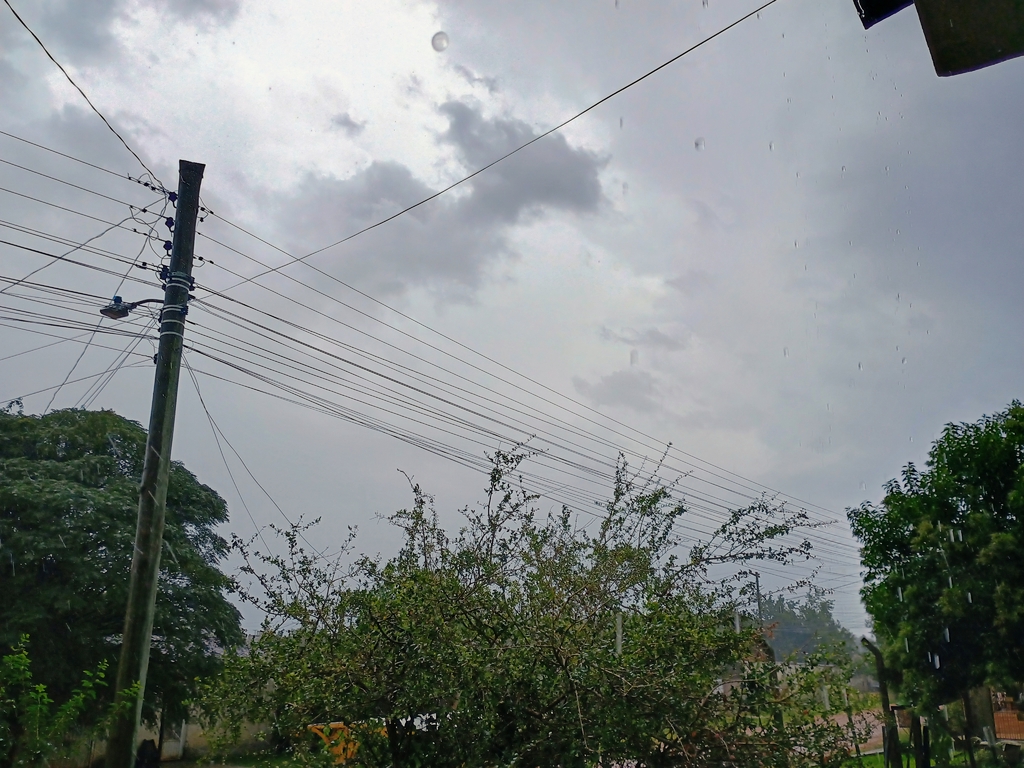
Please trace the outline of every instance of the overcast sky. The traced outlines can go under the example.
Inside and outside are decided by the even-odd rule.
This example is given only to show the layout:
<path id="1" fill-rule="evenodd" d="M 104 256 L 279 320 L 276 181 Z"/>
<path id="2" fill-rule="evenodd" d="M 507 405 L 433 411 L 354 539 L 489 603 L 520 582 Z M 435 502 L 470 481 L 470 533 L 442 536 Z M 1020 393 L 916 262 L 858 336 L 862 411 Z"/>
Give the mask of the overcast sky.
<path id="1" fill-rule="evenodd" d="M 396 538 L 378 517 L 410 502 L 402 469 L 434 493 L 446 520 L 481 496 L 482 475 L 393 437 L 213 377 L 274 389 L 209 357 L 211 346 L 234 334 L 252 366 L 258 364 L 256 327 L 227 325 L 223 309 L 293 335 L 281 348 L 300 359 L 306 342 L 340 355 L 343 343 L 427 375 L 454 400 L 473 393 L 476 424 L 504 409 L 489 438 L 412 422 L 400 404 L 384 415 L 335 385 L 332 403 L 382 417 L 479 457 L 517 435 L 506 415 L 542 414 L 598 436 L 606 459 L 620 443 L 637 461 L 672 440 L 671 462 L 704 506 L 696 531 L 730 502 L 767 487 L 816 505 L 811 513 L 839 521 L 817 532 L 821 585 L 834 588 L 840 620 L 861 632 L 856 556 L 844 509 L 882 496 L 882 484 L 909 461 L 921 462 L 944 424 L 996 411 L 1021 394 L 1024 266 L 1021 171 L 1024 154 L 1024 59 L 953 78 L 937 78 L 912 7 L 865 33 L 850 0 L 778 0 L 774 5 L 556 133 L 412 213 L 228 293 L 190 313 L 194 365 L 209 413 L 288 517 L 322 517 L 317 543 L 330 548 L 354 525 L 365 550 L 389 552 Z M 202 199 L 218 214 L 294 255 L 307 255 L 413 203 L 497 158 L 754 9 L 748 0 L 459 1 L 365 0 L 308 3 L 23 0 L 14 6 L 157 176 L 173 188 L 178 158 L 207 163 Z M 96 394 L 100 374 L 132 340 L 104 332 L 138 327 L 107 322 L 78 361 L 90 332 L 15 322 L 23 310 L 70 317 L 75 307 L 39 304 L 24 284 L 1 296 L 0 358 L 56 341 L 40 332 L 79 338 L 0 362 L 0 395 L 4 400 L 60 384 L 74 367 L 67 386 L 26 397 L 26 411 L 87 404 L 147 422 L 152 376 L 151 341 Z M 111 200 L 8 165 L 0 165 L 0 186 L 38 200 L 0 191 L 0 239 L 54 253 L 68 250 L 23 228 L 82 242 L 160 198 L 145 188 L 0 135 L 0 158 L 76 184 Z M 137 176 L 142 169 L 5 8 L 0 14 L 0 129 L 118 172 Z M 191 379 L 183 378 L 174 453 L 230 501 L 233 530 L 244 536 L 282 517 L 224 446 L 248 514 L 229 478 Z M 290 258 L 214 218 L 200 224 L 199 297 L 221 290 Z M 82 250 L 72 257 L 111 270 L 105 274 L 67 263 L 45 268 L 31 280 L 130 301 L 157 295 L 153 288 L 120 278 L 148 274 Z M 597 493 L 593 480 L 562 474 L 553 451 L 534 468 L 551 483 L 541 506 L 553 509 L 575 485 Z M 115 229 L 90 244 L 128 259 L 155 261 L 138 234 Z M 19 278 L 53 260 L 1 244 L 0 275 Z M 775 568 L 765 579 L 771 589 L 808 572 Z M 97 300 L 83 299 L 84 322 L 98 322 Z M 450 45 L 438 53 L 430 42 L 443 29 Z"/>

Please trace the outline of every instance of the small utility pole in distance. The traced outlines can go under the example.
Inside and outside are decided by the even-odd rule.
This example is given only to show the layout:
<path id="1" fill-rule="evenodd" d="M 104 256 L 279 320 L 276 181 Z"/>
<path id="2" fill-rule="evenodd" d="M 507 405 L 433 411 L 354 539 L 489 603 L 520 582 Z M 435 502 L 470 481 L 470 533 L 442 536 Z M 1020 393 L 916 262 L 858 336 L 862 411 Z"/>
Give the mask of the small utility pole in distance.
<path id="1" fill-rule="evenodd" d="M 756 588 L 757 608 L 758 622 L 762 632 L 764 628 L 762 604 L 762 598 L 760 586 L 760 576 L 759 572 L 754 572 Z"/>
<path id="2" fill-rule="evenodd" d="M 119 707 L 108 737 L 106 752 L 106 768 L 134 768 L 137 732 L 141 715 L 150 651 L 162 545 L 173 433 L 187 303 L 192 282 L 191 276 L 200 187 L 205 165 L 181 160 L 179 164 L 179 183 L 170 263 L 161 315 L 160 334 L 150 421 L 141 483 L 137 526 L 122 644 L 115 689 L 115 699 Z M 136 683 L 138 687 L 133 707 L 121 699 Z"/>

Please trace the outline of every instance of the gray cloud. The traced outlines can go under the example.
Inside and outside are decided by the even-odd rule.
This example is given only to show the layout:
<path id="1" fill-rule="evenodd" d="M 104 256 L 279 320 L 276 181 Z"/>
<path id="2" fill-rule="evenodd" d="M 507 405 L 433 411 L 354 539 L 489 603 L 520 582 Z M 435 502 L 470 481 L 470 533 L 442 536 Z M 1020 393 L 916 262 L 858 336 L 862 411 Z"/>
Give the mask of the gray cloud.
<path id="1" fill-rule="evenodd" d="M 682 338 L 669 335 L 657 328 L 649 328 L 641 330 L 625 329 L 620 332 L 614 331 L 603 325 L 599 330 L 599 336 L 604 340 L 623 344 L 634 347 L 645 347 L 659 349 L 667 351 L 677 351 L 685 348 L 688 340 L 688 334 L 684 334 Z"/>
<path id="2" fill-rule="evenodd" d="M 666 284 L 688 296 L 692 296 L 703 289 L 711 286 L 712 282 L 712 278 L 710 274 L 703 270 L 689 270 L 684 274 L 666 279 Z"/>
<path id="3" fill-rule="evenodd" d="M 36 6 L 34 11 L 19 11 L 60 61 L 63 54 L 75 61 L 102 59 L 107 58 L 116 48 L 116 42 L 112 32 L 112 24 L 123 14 L 126 4 L 123 0 L 99 0 L 83 3 L 66 0 L 51 0 Z"/>
<path id="4" fill-rule="evenodd" d="M 332 126 L 341 130 L 351 137 L 357 136 L 363 132 L 367 123 L 357 121 L 347 112 L 343 112 L 332 117 L 331 122 Z"/>
<path id="5" fill-rule="evenodd" d="M 332 258 L 336 271 L 375 291 L 396 294 L 413 285 L 427 285 L 433 289 L 465 294 L 477 287 L 490 264 L 515 255 L 505 236 L 509 227 L 554 209 L 583 215 L 597 211 L 603 200 L 598 174 L 605 161 L 587 150 L 571 147 L 563 136 L 551 136 L 524 151 L 515 162 L 501 163 L 467 184 L 465 194 L 444 196 L 319 258 L 321 264 Z M 299 184 L 297 192 L 281 204 L 276 214 L 277 226 L 294 252 L 310 252 L 434 193 L 406 167 L 394 162 L 375 162 L 347 179 L 310 175 Z M 466 168 L 478 168 L 536 135 L 526 123 L 513 118 L 484 118 L 476 106 L 450 101 L 440 107 L 450 126 L 438 136 L 438 141 L 453 148 Z"/>
<path id="6" fill-rule="evenodd" d="M 127 15 L 131 4 L 125 0 L 91 0 L 87 2 L 74 2 L 70 0 L 45 0 L 34 4 L 24 3 L 19 12 L 59 61 L 77 64 L 105 61 L 118 58 L 121 52 L 113 31 L 114 24 Z M 205 28 L 210 26 L 229 23 L 237 16 L 241 0 L 149 0 L 148 4 L 165 14 L 174 22 L 182 22 Z"/>
<path id="7" fill-rule="evenodd" d="M 579 377 L 572 378 L 573 385 L 577 392 L 590 400 L 597 406 L 625 407 L 643 413 L 654 413 L 664 410 L 658 401 L 660 398 L 659 391 L 653 376 L 648 372 L 625 369 L 603 376 L 595 383 L 591 383 Z"/>
<path id="8" fill-rule="evenodd" d="M 490 94 L 497 94 L 500 90 L 498 77 L 489 77 L 479 75 L 467 67 L 461 64 L 456 64 L 453 69 L 470 84 L 475 85 L 479 84 L 484 86 Z"/>
<path id="9" fill-rule="evenodd" d="M 241 6 L 241 0 L 157 0 L 156 4 L 164 9 L 167 13 L 187 22 L 202 25 L 230 23 L 236 17 Z"/>

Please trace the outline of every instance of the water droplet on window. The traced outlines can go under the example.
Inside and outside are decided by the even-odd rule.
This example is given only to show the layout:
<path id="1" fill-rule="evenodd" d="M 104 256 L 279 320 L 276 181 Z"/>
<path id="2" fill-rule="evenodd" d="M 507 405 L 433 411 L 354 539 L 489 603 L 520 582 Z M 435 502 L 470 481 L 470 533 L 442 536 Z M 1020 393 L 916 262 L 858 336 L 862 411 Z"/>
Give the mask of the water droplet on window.
<path id="1" fill-rule="evenodd" d="M 623 117 L 620 116 L 619 122 L 620 128 L 621 129 L 622 129 L 624 124 L 624 120 Z"/>
<path id="2" fill-rule="evenodd" d="M 788 347 L 784 347 L 783 351 L 784 357 L 784 358 L 788 358 L 789 356 L 789 351 Z"/>
<path id="3" fill-rule="evenodd" d="M 908 358 L 904 357 L 902 359 L 902 364 L 904 365 L 907 363 L 907 359 Z"/>
<path id="4" fill-rule="evenodd" d="M 697 151 L 703 151 L 705 147 L 705 141 L 704 137 L 698 137 L 694 142 L 694 146 Z"/>
<path id="5" fill-rule="evenodd" d="M 769 151 L 774 151 L 774 142 L 769 142 Z"/>
<path id="6" fill-rule="evenodd" d="M 623 196 L 627 195 L 629 190 L 629 187 L 628 182 L 623 182 L 622 187 L 622 192 Z"/>
<path id="7" fill-rule="evenodd" d="M 445 51 L 449 44 L 449 37 L 445 32 L 440 31 L 433 35 L 431 40 L 431 44 L 434 50 L 438 52 Z"/>
<path id="8" fill-rule="evenodd" d="M 861 371 L 863 370 L 863 366 L 861 362 L 858 362 L 858 370 Z"/>
<path id="9" fill-rule="evenodd" d="M 707 8 L 709 4 L 709 0 L 703 0 L 702 3 L 703 7 L 706 8 Z"/>
<path id="10" fill-rule="evenodd" d="M 844 165 L 841 170 L 843 174 L 845 174 L 847 170 L 847 167 Z"/>

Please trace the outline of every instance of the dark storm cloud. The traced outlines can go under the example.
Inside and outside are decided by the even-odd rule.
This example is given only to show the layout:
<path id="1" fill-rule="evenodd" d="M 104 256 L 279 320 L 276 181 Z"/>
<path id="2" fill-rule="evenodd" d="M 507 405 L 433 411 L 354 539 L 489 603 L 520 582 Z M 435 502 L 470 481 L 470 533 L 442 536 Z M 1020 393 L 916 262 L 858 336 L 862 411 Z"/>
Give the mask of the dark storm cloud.
<path id="1" fill-rule="evenodd" d="M 363 132 L 367 123 L 357 121 L 347 112 L 343 112 L 332 117 L 331 122 L 332 126 L 341 130 L 351 137 L 357 136 Z"/>
<path id="2" fill-rule="evenodd" d="M 681 338 L 669 335 L 657 328 L 649 328 L 641 330 L 627 329 L 617 332 L 603 326 L 599 330 L 599 336 L 604 340 L 623 344 L 633 347 L 645 347 L 673 351 L 677 351 L 685 348 L 688 340 L 688 334 Z"/>
<path id="3" fill-rule="evenodd" d="M 491 264 L 515 254 L 507 239 L 507 228 L 554 209 L 584 215 L 597 211 L 603 199 L 598 175 L 605 161 L 587 150 L 571 147 L 563 136 L 551 136 L 524 150 L 514 161 L 497 165 L 461 188 L 316 259 L 322 264 L 331 260 L 337 272 L 377 292 L 399 293 L 416 284 L 461 294 L 476 287 Z M 294 252 L 309 252 L 429 196 L 434 190 L 415 177 L 405 165 L 387 161 L 374 162 L 348 179 L 310 175 L 299 185 L 298 192 L 284 203 L 277 214 L 278 225 Z M 476 105 L 450 101 L 439 108 L 450 122 L 437 141 L 452 148 L 465 169 L 479 168 L 536 135 L 526 123 L 509 117 L 484 118 Z"/>
<path id="4" fill-rule="evenodd" d="M 626 369 L 614 372 L 602 377 L 595 383 L 591 383 L 579 377 L 574 377 L 572 381 L 577 392 L 587 398 L 596 406 L 625 407 L 643 413 L 653 413 L 662 411 L 660 394 L 654 378 L 647 372 Z"/>
<path id="5" fill-rule="evenodd" d="M 522 213 L 543 206 L 564 210 L 591 211 L 596 209 L 602 196 L 598 173 L 606 162 L 590 152 L 571 148 L 563 135 L 554 134 L 524 150 L 511 162 L 501 163 L 474 180 L 473 206 L 479 214 L 495 216 L 511 223 L 516 221 Z M 468 168 L 479 168 L 532 139 L 536 134 L 526 122 L 513 119 L 485 119 L 477 108 L 463 102 L 451 101 L 441 106 L 440 111 L 449 119 L 449 128 L 440 138 L 455 147 Z"/>

